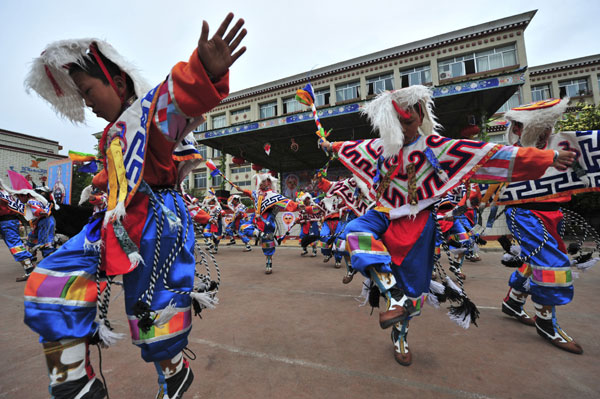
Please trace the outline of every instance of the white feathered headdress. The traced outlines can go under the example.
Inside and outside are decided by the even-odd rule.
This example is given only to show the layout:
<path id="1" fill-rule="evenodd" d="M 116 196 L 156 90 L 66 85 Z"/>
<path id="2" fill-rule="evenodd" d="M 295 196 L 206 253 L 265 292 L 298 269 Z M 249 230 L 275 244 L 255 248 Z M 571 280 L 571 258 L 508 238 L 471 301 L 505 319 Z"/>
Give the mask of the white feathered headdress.
<path id="1" fill-rule="evenodd" d="M 255 186 L 258 190 L 259 188 L 261 183 L 266 180 L 270 180 L 271 182 L 271 189 L 276 192 L 278 191 L 278 179 L 273 176 L 272 174 L 268 173 L 256 173 L 253 178 L 254 180 Z"/>
<path id="2" fill-rule="evenodd" d="M 393 103 L 394 101 L 400 109 L 405 109 L 419 103 L 423 112 L 423 121 L 420 131 L 421 135 L 437 134 L 437 130 L 441 130 L 441 126 L 438 122 L 433 112 L 433 102 L 431 89 L 425 86 L 420 85 L 416 85 L 401 89 L 382 92 L 372 101 L 365 106 L 361 112 L 362 114 L 367 116 L 374 129 L 378 131 L 380 136 L 383 140 L 384 148 L 383 156 L 387 158 L 398 154 L 404 143 L 404 135 L 397 110 Z"/>
<path id="3" fill-rule="evenodd" d="M 555 124 L 562 116 L 568 106 L 569 98 L 568 97 L 561 99 L 550 99 L 516 107 L 505 113 L 504 118 L 511 123 L 507 133 L 507 140 L 512 146 L 520 140 L 521 146 L 526 147 L 534 147 L 539 136 L 548 128 L 553 129 Z M 523 127 L 520 137 L 514 133 L 515 122 L 522 123 Z"/>
<path id="4" fill-rule="evenodd" d="M 137 68 L 127 61 L 107 42 L 94 38 L 56 41 L 48 45 L 41 55 L 33 60 L 32 66 L 24 82 L 27 91 L 33 90 L 51 105 L 55 112 L 75 123 L 85 123 L 85 103 L 75 84 L 69 75 L 68 65 L 74 63 L 83 65 L 86 58 L 94 57 L 90 54 L 90 46 L 95 43 L 99 52 L 121 68 L 133 81 L 135 94 L 139 97 L 146 93 L 151 88 L 141 76 Z"/>

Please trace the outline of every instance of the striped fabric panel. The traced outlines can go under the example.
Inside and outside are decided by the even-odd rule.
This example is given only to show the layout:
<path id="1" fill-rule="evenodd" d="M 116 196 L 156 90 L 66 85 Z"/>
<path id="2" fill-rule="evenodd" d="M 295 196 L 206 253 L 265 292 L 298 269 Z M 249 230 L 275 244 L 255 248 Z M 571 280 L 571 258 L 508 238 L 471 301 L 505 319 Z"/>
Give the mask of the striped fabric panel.
<path id="1" fill-rule="evenodd" d="M 133 343 L 136 344 L 150 343 L 169 339 L 186 332 L 191 328 L 191 307 L 185 308 L 177 308 L 178 311 L 167 323 L 160 327 L 153 325 L 148 332 L 142 332 L 138 326 L 138 319 L 133 316 L 128 316 L 129 325 Z"/>
<path id="2" fill-rule="evenodd" d="M 352 253 L 353 254 L 359 253 L 378 254 L 382 254 L 387 255 L 388 253 L 387 249 L 381 240 L 376 240 L 371 234 L 365 233 L 351 233 L 346 236 L 347 245 Z"/>
<path id="3" fill-rule="evenodd" d="M 532 280 L 537 284 L 541 286 L 552 287 L 567 287 L 572 285 L 573 281 L 571 271 L 569 267 L 557 268 L 543 267 L 532 265 Z"/>
<path id="4" fill-rule="evenodd" d="M 26 301 L 38 303 L 49 303 L 68 306 L 91 307 L 96 306 L 97 290 L 95 276 L 80 271 L 70 274 L 50 271 L 46 269 L 42 269 L 38 267 L 34 271 L 29 278 L 24 293 Z M 101 289 L 105 289 L 106 283 L 101 282 Z"/>
<path id="5" fill-rule="evenodd" d="M 26 250 L 24 246 L 20 245 L 18 246 L 17 246 L 9 248 L 12 255 L 19 254 L 17 253 L 25 252 Z"/>
<path id="6" fill-rule="evenodd" d="M 262 241 L 262 248 L 272 248 L 276 246 L 275 241 Z"/>
<path id="7" fill-rule="evenodd" d="M 532 275 L 532 269 L 530 265 L 525 263 L 520 267 L 519 266 L 518 270 L 519 273 L 522 277 L 527 278 Z"/>

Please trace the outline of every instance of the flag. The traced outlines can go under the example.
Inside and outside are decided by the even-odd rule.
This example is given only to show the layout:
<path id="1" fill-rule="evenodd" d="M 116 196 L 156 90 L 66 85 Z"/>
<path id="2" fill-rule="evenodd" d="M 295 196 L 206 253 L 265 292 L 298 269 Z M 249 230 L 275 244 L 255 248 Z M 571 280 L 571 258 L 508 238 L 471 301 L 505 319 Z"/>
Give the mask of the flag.
<path id="1" fill-rule="evenodd" d="M 218 169 L 212 160 L 207 160 L 206 163 L 207 168 L 211 170 L 211 176 L 214 177 L 220 174 L 221 174 L 220 170 Z"/>
<path id="2" fill-rule="evenodd" d="M 33 189 L 32 185 L 28 182 L 26 178 L 20 174 L 16 172 L 11 170 L 7 170 L 7 174 L 9 178 L 10 182 L 12 186 L 12 189 L 16 191 L 24 189 L 31 190 Z"/>
<path id="3" fill-rule="evenodd" d="M 78 171 L 84 173 L 96 173 L 98 170 L 98 166 L 97 161 L 91 161 L 91 162 L 83 164 L 83 165 L 79 167 Z"/>
<path id="4" fill-rule="evenodd" d="M 97 159 L 95 155 L 79 152 L 69 150 L 68 154 L 70 158 L 73 162 L 85 162 L 92 161 Z"/>
<path id="5" fill-rule="evenodd" d="M 295 99 L 301 103 L 308 106 L 312 106 L 314 103 L 315 98 L 313 91 L 312 86 L 309 82 L 303 89 L 298 89 L 296 93 Z"/>

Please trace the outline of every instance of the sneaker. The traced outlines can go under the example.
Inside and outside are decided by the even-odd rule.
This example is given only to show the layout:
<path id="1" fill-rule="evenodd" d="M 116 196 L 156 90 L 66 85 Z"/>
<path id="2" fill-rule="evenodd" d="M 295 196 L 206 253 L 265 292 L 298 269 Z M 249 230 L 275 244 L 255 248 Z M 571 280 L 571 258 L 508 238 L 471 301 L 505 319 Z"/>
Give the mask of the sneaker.
<path id="1" fill-rule="evenodd" d="M 251 246 L 250 246 L 248 243 L 243 251 L 244 252 L 248 252 L 252 250 Z"/>
<path id="2" fill-rule="evenodd" d="M 522 305 L 513 299 L 509 298 L 503 301 L 502 306 L 502 312 L 510 316 L 516 318 L 520 322 L 526 325 L 531 326 L 535 326 L 535 320 L 529 316 L 523 309 Z"/>
<path id="3" fill-rule="evenodd" d="M 233 245 L 237 244 L 236 243 L 235 239 L 231 239 L 230 242 L 229 241 L 226 245 L 228 246 Z"/>
<path id="4" fill-rule="evenodd" d="M 323 260 L 324 263 L 327 263 L 332 257 L 332 255 L 327 255 L 329 256 L 325 256 Z"/>
<path id="5" fill-rule="evenodd" d="M 166 393 L 164 385 L 160 386 L 156 399 L 181 399 L 192 383 L 194 376 L 188 361 L 184 359 L 184 366 L 178 373 L 171 377 L 166 379 Z"/>
<path id="6" fill-rule="evenodd" d="M 304 256 L 308 254 L 308 252 L 306 248 L 303 248 L 303 253 L 302 251 L 301 256 Z"/>
<path id="7" fill-rule="evenodd" d="M 341 268 L 341 262 L 337 261 L 336 263 L 335 261 L 334 267 L 338 269 Z"/>
<path id="8" fill-rule="evenodd" d="M 464 280 L 466 279 L 466 275 L 463 273 L 462 273 L 461 269 L 454 266 L 450 266 L 449 269 L 450 271 L 454 273 L 456 277 L 461 278 L 459 279 Z"/>
<path id="9" fill-rule="evenodd" d="M 356 274 L 356 272 L 354 271 L 346 274 L 343 278 L 342 283 L 345 284 L 349 284 L 353 279 L 354 274 Z"/>

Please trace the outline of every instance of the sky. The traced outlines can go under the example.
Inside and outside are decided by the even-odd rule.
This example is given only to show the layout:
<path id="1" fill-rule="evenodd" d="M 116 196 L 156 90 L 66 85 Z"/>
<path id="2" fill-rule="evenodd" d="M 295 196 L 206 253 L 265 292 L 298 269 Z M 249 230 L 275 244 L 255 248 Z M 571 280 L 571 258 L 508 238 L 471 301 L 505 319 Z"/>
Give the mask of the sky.
<path id="1" fill-rule="evenodd" d="M 60 152 L 66 155 L 68 151 L 94 152 L 95 139 L 91 134 L 103 130 L 106 122 L 87 112 L 87 125 L 76 125 L 58 117 L 36 93 L 26 94 L 23 82 L 33 60 L 50 41 L 94 37 L 108 41 L 126 58 L 134 63 L 150 83 L 159 84 L 176 62 L 188 59 L 197 44 L 203 19 L 209 23 L 211 37 L 228 11 L 244 19 L 248 33 L 243 42 L 248 51 L 231 67 L 229 91 L 233 92 L 389 48 L 532 10 L 538 10 L 524 34 L 529 65 L 533 66 L 592 55 L 600 54 L 600 25 L 594 21 L 600 13 L 600 1 L 592 0 L 536 0 L 424 1 L 418 2 L 402 0 L 341 1 L 235 0 L 212 2 L 200 0 L 163 1 L 149 0 L 105 0 L 98 2 L 63 0 L 1 0 L 0 49 L 2 57 L 0 62 L 2 95 L 0 99 L 0 128 L 57 141 L 65 148 Z"/>

